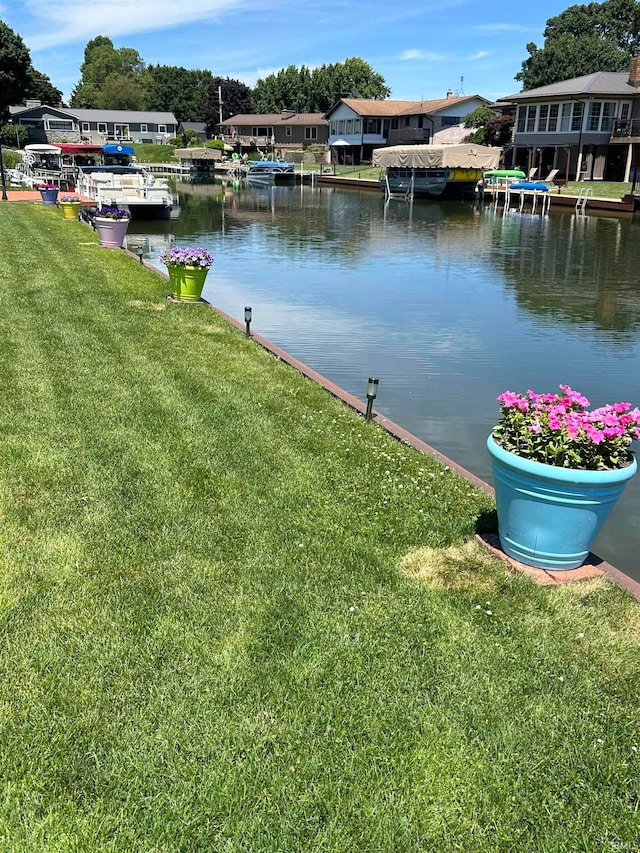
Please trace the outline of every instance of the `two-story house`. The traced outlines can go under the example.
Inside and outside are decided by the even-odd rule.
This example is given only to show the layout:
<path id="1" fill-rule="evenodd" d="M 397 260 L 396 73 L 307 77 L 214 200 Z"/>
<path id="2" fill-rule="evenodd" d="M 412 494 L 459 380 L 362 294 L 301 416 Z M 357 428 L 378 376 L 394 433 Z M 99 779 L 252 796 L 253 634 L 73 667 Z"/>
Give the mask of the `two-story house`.
<path id="1" fill-rule="evenodd" d="M 22 106 L 10 106 L 9 111 L 13 122 L 27 127 L 29 143 L 54 143 L 64 141 L 71 143 L 103 144 L 108 141 L 121 141 L 163 143 L 176 136 L 178 123 L 173 113 L 167 112 L 85 109 L 48 106 L 34 100 Z"/>
<path id="2" fill-rule="evenodd" d="M 371 160 L 373 149 L 386 145 L 407 144 L 458 144 L 471 132 L 464 125 L 463 118 L 479 107 L 490 104 L 488 100 L 478 95 L 466 96 L 454 96 L 450 90 L 445 98 L 421 102 L 409 101 L 343 98 L 326 113 L 325 118 L 330 122 L 329 141 L 335 161 L 355 163 Z"/>
<path id="3" fill-rule="evenodd" d="M 569 180 L 591 180 L 630 181 L 635 168 L 640 166 L 640 52 L 636 51 L 631 61 L 629 72 L 598 72 L 522 92 L 501 99 L 494 105 L 506 112 L 516 113 L 510 163 L 527 171 L 538 166 L 542 177 L 551 169 L 559 169 L 559 177 Z"/>

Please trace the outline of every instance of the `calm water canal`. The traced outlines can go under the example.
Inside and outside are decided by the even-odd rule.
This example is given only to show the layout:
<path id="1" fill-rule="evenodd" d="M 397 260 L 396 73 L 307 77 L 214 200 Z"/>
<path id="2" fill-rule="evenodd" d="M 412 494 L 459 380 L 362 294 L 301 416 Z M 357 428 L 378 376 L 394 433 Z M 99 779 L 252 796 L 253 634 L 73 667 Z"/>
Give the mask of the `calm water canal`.
<path id="1" fill-rule="evenodd" d="M 253 328 L 361 399 L 369 376 L 380 377 L 377 409 L 488 482 L 492 481 L 485 443 L 499 411 L 496 398 L 503 390 L 549 392 L 564 382 L 586 395 L 594 405 L 624 400 L 640 406 L 640 218 L 576 217 L 571 209 L 545 217 L 514 214 L 505 217 L 489 208 L 477 210 L 472 203 L 384 202 L 376 193 L 304 187 L 263 189 L 215 185 L 178 184 L 180 215 L 169 223 L 132 222 L 128 246 L 144 246 L 146 257 L 162 269 L 157 257 L 170 242 L 207 246 L 216 258 L 203 296 L 241 321 L 245 304 L 253 306 Z M 640 579 L 640 479 L 638 475 L 628 487 L 594 550 L 630 575 Z"/>

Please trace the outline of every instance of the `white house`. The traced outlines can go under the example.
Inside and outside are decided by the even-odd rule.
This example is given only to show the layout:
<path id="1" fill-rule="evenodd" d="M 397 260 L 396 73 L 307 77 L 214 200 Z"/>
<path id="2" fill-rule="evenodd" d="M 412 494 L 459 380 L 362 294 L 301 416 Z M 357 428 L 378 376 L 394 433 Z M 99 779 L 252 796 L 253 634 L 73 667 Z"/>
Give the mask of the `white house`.
<path id="1" fill-rule="evenodd" d="M 455 96 L 449 91 L 445 98 L 427 101 L 368 100 L 364 99 L 343 98 L 323 116 L 329 121 L 329 143 L 336 161 L 357 163 L 371 159 L 373 149 L 388 145 L 417 143 L 456 144 L 462 141 L 471 131 L 464 126 L 463 118 L 479 107 L 490 104 L 488 100 L 478 95 L 466 96 Z"/>

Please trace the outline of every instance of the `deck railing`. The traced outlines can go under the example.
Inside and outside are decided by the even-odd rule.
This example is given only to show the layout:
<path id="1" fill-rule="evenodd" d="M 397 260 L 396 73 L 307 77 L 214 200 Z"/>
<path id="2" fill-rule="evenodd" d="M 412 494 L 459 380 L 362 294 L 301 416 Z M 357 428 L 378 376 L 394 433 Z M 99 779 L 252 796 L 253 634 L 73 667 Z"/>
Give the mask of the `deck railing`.
<path id="1" fill-rule="evenodd" d="M 612 131 L 612 138 L 617 138 L 640 137 L 640 119 L 632 119 L 622 120 L 618 119 L 614 121 Z"/>

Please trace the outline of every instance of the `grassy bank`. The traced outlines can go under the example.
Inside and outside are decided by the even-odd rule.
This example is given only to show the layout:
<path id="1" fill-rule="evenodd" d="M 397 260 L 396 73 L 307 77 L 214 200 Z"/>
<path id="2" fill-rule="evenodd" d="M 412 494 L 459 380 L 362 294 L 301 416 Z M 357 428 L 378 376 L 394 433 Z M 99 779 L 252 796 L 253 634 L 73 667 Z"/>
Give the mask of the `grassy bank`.
<path id="1" fill-rule="evenodd" d="M 506 573 L 470 539 L 488 499 L 429 459 L 395 442 L 201 307 L 168 304 L 166 283 L 122 252 L 99 249 L 95 233 L 40 204 L 0 204 L 0 352 L 0 557 L 0 849 L 10 851 L 345 851 L 610 851 L 633 848 L 638 838 L 638 711 L 640 618 L 637 604 L 605 582 L 549 591 Z"/>

